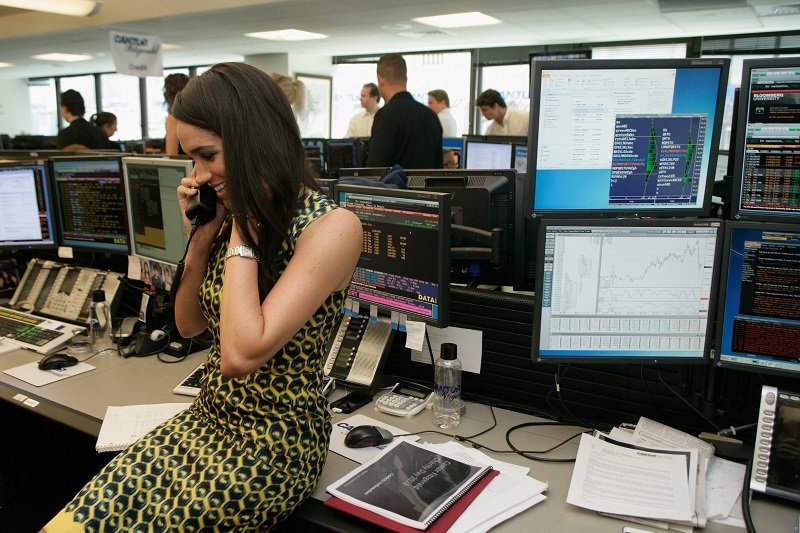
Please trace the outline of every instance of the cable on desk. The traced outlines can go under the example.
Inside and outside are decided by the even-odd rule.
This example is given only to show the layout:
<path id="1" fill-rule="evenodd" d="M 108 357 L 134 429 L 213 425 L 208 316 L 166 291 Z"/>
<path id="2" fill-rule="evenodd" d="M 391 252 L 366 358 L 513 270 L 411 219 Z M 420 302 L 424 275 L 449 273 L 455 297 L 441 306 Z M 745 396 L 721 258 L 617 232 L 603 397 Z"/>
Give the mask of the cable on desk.
<path id="1" fill-rule="evenodd" d="M 508 429 L 506 433 L 506 442 L 513 451 L 519 455 L 528 459 L 540 462 L 565 463 L 570 463 L 575 462 L 575 458 L 560 459 L 530 456 L 530 454 L 546 454 L 564 445 L 583 434 L 592 431 L 592 429 L 585 429 L 575 434 L 555 445 L 545 450 L 520 450 L 514 446 L 511 440 L 511 434 L 515 431 L 526 427 L 547 426 L 573 426 L 573 424 L 565 424 L 558 422 L 529 422 L 514 426 Z"/>
<path id="2" fill-rule="evenodd" d="M 575 422 L 584 427 L 593 427 L 597 424 L 592 424 L 574 415 L 565 403 L 561 392 L 560 379 L 563 379 L 567 374 L 570 368 L 569 364 L 565 365 L 565 372 L 559 377 L 560 362 L 557 366 L 555 377 L 555 387 L 558 398 L 564 410 L 569 417 L 565 422 Z"/>
<path id="3" fill-rule="evenodd" d="M 751 492 L 749 484 L 752 471 L 753 459 L 752 453 L 748 458 L 745 471 L 741 498 L 742 506 L 743 520 L 745 523 L 747 533 L 756 533 L 756 531 L 752 519 L 750 506 Z"/>
<path id="4" fill-rule="evenodd" d="M 652 405 L 654 406 L 658 419 L 663 419 L 660 408 L 655 400 L 655 398 L 652 394 L 644 376 L 644 371 L 645 365 L 641 363 L 640 368 L 640 378 L 642 382 L 644 388 Z"/>
<path id="5" fill-rule="evenodd" d="M 681 400 L 693 411 L 698 415 L 716 431 L 720 431 L 721 428 L 708 418 L 698 409 L 693 405 L 685 398 L 672 388 L 664 379 L 661 373 L 660 368 L 658 364 L 655 365 L 658 378 L 665 387 L 674 395 Z"/>

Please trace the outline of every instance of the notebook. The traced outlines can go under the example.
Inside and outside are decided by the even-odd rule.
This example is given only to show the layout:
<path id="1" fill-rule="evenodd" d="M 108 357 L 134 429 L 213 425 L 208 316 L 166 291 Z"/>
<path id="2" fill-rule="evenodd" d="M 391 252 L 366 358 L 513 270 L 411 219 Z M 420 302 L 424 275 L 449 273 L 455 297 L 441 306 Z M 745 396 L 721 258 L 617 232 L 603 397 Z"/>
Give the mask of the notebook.
<path id="1" fill-rule="evenodd" d="M 121 451 L 155 428 L 172 417 L 189 407 L 192 403 L 164 403 L 158 404 L 120 406 L 108 406 L 98 437 L 95 448 L 98 452 Z"/>

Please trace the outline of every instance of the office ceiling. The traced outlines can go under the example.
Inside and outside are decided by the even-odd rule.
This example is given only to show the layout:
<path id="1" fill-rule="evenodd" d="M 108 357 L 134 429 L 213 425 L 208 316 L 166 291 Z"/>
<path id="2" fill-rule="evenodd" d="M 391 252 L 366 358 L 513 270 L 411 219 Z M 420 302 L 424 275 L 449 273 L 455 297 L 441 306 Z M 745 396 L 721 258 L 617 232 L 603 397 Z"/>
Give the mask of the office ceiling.
<path id="1" fill-rule="evenodd" d="M 369 54 L 456 49 L 671 38 L 800 30 L 800 0 L 494 0 L 490 1 L 364 0 L 107 0 L 94 17 L 71 17 L 0 7 L 0 61 L 15 65 L 0 69 L 0 78 L 18 78 L 114 71 L 109 49 L 109 30 L 157 35 L 171 47 L 164 51 L 164 67 L 205 64 L 242 59 L 245 55 L 276 53 L 318 56 Z M 414 17 L 479 10 L 502 21 L 500 25 L 442 30 L 412 21 Z M 243 33 L 291 28 L 326 34 L 329 38 L 315 41 L 273 42 L 245 37 Z M 95 59 L 78 63 L 56 63 L 31 59 L 32 55 L 50 52 L 64 52 L 92 55 Z"/>

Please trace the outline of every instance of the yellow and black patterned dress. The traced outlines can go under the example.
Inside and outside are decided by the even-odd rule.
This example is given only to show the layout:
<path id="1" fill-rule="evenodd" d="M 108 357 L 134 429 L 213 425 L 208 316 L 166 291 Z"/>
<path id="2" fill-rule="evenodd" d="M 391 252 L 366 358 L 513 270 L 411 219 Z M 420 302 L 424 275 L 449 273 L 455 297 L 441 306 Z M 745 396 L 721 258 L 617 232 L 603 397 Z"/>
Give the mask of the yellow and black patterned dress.
<path id="1" fill-rule="evenodd" d="M 332 294 L 285 347 L 256 372 L 238 379 L 227 379 L 220 374 L 219 333 L 219 311 L 227 243 L 218 243 L 211 255 L 210 265 L 201 288 L 200 300 L 215 340 L 209 352 L 202 388 L 192 407 L 154 430 L 112 460 L 96 477 L 92 479 L 47 527 L 47 531 L 264 531 L 288 516 L 295 507 L 313 491 L 326 458 L 331 422 L 321 390 L 324 345 L 343 303 L 344 291 Z M 298 212 L 291 225 L 289 242 L 283 248 L 282 272 L 293 254 L 295 242 L 307 225 L 336 206 L 319 193 L 308 193 L 298 203 Z"/>

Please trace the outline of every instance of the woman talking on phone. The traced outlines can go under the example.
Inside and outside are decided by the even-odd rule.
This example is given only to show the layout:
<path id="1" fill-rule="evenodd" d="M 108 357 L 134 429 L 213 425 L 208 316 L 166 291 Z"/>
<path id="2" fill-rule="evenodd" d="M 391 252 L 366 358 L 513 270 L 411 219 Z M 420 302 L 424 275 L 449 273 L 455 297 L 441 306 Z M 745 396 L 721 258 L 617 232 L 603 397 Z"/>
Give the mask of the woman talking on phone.
<path id="1" fill-rule="evenodd" d="M 176 99 L 173 109 L 181 146 L 196 161 L 192 175 L 184 179 L 177 191 L 182 211 L 200 186 L 208 185 L 217 193 L 212 220 L 196 228 L 190 243 L 175 300 L 175 321 L 181 336 L 192 337 L 210 328 L 214 341 L 207 358 L 201 391 L 192 407 L 158 427 L 111 461 L 49 525 L 46 531 L 59 531 L 60 520 L 95 531 L 147 529 L 162 531 L 193 530 L 267 530 L 288 516 L 314 489 L 326 458 L 331 425 L 322 391 L 324 345 L 342 307 L 345 291 L 361 251 L 362 231 L 357 217 L 321 196 L 306 165 L 298 127 L 286 97 L 268 75 L 249 65 L 225 62 L 192 79 Z"/>

